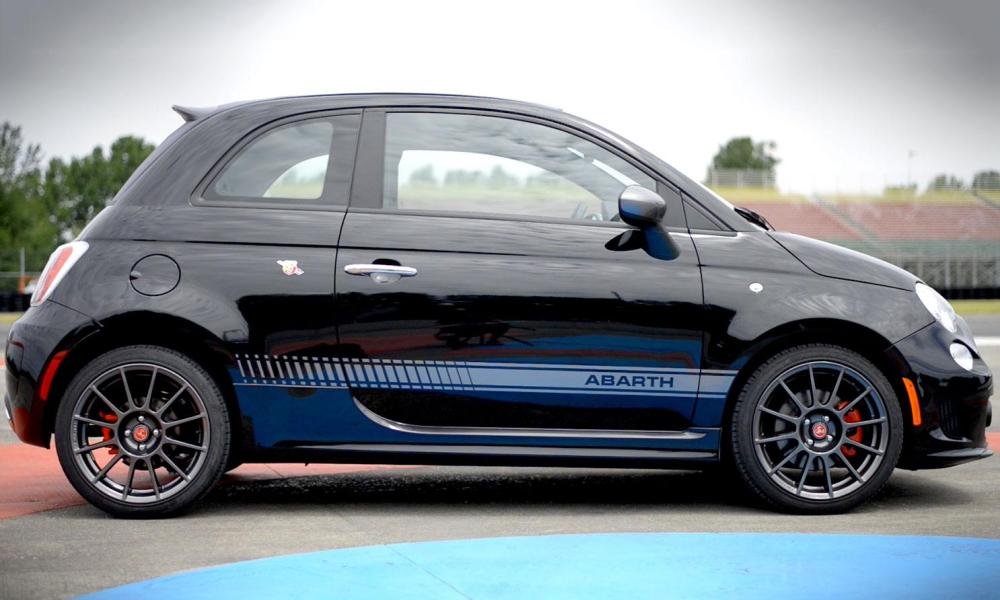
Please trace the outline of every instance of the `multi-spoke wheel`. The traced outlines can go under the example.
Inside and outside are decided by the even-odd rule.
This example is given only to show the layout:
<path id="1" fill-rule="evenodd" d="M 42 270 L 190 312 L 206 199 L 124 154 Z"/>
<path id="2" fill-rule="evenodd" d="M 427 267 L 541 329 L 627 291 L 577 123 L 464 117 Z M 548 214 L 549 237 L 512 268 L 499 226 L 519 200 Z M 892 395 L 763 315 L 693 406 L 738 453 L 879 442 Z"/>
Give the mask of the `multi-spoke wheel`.
<path id="1" fill-rule="evenodd" d="M 901 411 L 892 387 L 881 372 L 862 356 L 837 346 L 809 345 L 793 348 L 781 353 L 765 363 L 750 377 L 735 406 L 730 430 L 734 463 L 751 490 L 782 508 L 802 512 L 834 512 L 849 509 L 875 493 L 885 483 L 895 466 L 902 443 Z"/>
<path id="2" fill-rule="evenodd" d="M 56 442 L 61 464 L 71 482 L 82 495 L 98 507 L 118 516 L 165 516 L 183 510 L 205 493 L 220 476 L 228 455 L 228 419 L 223 401 L 215 384 L 203 370 L 187 358 L 170 350 L 146 346 L 133 346 L 112 351 L 96 359 L 81 370 L 67 389 L 57 417 Z"/>

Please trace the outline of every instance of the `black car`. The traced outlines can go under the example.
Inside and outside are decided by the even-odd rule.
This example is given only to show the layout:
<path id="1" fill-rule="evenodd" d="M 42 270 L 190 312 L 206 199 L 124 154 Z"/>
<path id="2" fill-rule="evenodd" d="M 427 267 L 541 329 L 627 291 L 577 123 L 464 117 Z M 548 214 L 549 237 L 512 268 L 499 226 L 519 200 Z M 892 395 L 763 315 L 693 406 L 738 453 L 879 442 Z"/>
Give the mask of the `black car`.
<path id="1" fill-rule="evenodd" d="M 48 447 L 53 434 L 61 465 L 80 495 L 118 516 L 160 516 L 179 512 L 205 494 L 225 471 L 245 462 L 319 462 L 699 468 L 728 463 L 751 492 L 783 511 L 825 513 L 849 509 L 877 492 L 897 466 L 910 469 L 945 467 L 991 455 L 985 440 L 992 380 L 966 324 L 940 295 L 906 271 L 847 249 L 771 229 L 761 217 L 733 206 L 649 153 L 595 125 L 546 106 L 477 97 L 379 94 L 285 98 L 202 109 L 175 108 L 185 120 L 76 239 L 53 252 L 26 314 L 12 328 L 7 347 L 7 412 L 22 441 Z"/>

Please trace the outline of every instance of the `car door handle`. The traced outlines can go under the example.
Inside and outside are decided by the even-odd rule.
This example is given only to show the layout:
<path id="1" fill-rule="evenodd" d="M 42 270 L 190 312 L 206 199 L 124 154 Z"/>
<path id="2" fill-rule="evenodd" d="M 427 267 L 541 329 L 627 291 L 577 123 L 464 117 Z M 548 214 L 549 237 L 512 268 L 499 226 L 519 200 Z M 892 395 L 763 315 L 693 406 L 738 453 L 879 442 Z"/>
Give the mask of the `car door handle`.
<path id="1" fill-rule="evenodd" d="M 349 264 L 344 267 L 345 272 L 352 275 L 369 276 L 375 283 L 390 283 L 395 281 L 402 277 L 412 277 L 417 275 L 417 269 L 410 267 L 394 265 L 380 264 Z"/>

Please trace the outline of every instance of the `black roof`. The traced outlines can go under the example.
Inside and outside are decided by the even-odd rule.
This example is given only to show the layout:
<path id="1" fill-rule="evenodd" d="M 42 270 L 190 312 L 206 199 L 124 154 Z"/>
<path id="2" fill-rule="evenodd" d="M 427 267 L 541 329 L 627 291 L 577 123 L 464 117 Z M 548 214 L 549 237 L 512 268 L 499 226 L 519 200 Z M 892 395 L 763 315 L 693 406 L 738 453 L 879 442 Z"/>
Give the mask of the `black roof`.
<path id="1" fill-rule="evenodd" d="M 477 105 L 500 106 L 508 105 L 562 112 L 561 109 L 541 104 L 496 97 L 454 94 L 383 92 L 385 93 L 360 93 L 326 94 L 274 97 L 274 98 L 234 102 L 221 105 L 200 107 L 173 105 L 172 109 L 176 112 L 187 122 L 198 120 L 228 109 L 271 103 L 287 103 L 299 101 L 328 101 L 338 103 L 356 103 L 360 105 L 397 104 L 423 104 L 434 105 L 451 104 L 457 101 L 463 105 Z"/>

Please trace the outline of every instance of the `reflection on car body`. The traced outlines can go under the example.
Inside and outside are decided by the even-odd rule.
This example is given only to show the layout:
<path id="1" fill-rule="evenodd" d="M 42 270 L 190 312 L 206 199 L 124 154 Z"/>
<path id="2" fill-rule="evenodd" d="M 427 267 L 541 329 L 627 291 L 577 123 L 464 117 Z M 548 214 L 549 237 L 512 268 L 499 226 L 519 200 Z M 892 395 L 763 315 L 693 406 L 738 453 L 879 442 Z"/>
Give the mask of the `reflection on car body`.
<path id="1" fill-rule="evenodd" d="M 491 98 L 387 94 L 284 98 L 204 110 L 178 109 L 187 122 L 161 146 L 75 241 L 57 249 L 39 282 L 30 311 L 11 328 L 5 404 L 19 438 L 30 444 L 55 446 L 70 482 L 92 503 L 117 516 L 160 516 L 182 511 L 207 492 L 224 471 L 243 462 L 281 461 L 705 468 L 725 460 L 745 487 L 778 509 L 814 513 L 845 511 L 875 494 L 894 469 L 943 467 L 988 456 L 985 437 L 992 380 L 965 322 L 935 292 L 905 271 L 858 253 L 772 229 L 763 219 L 730 205 L 651 154 L 594 124 L 550 108 Z"/>

